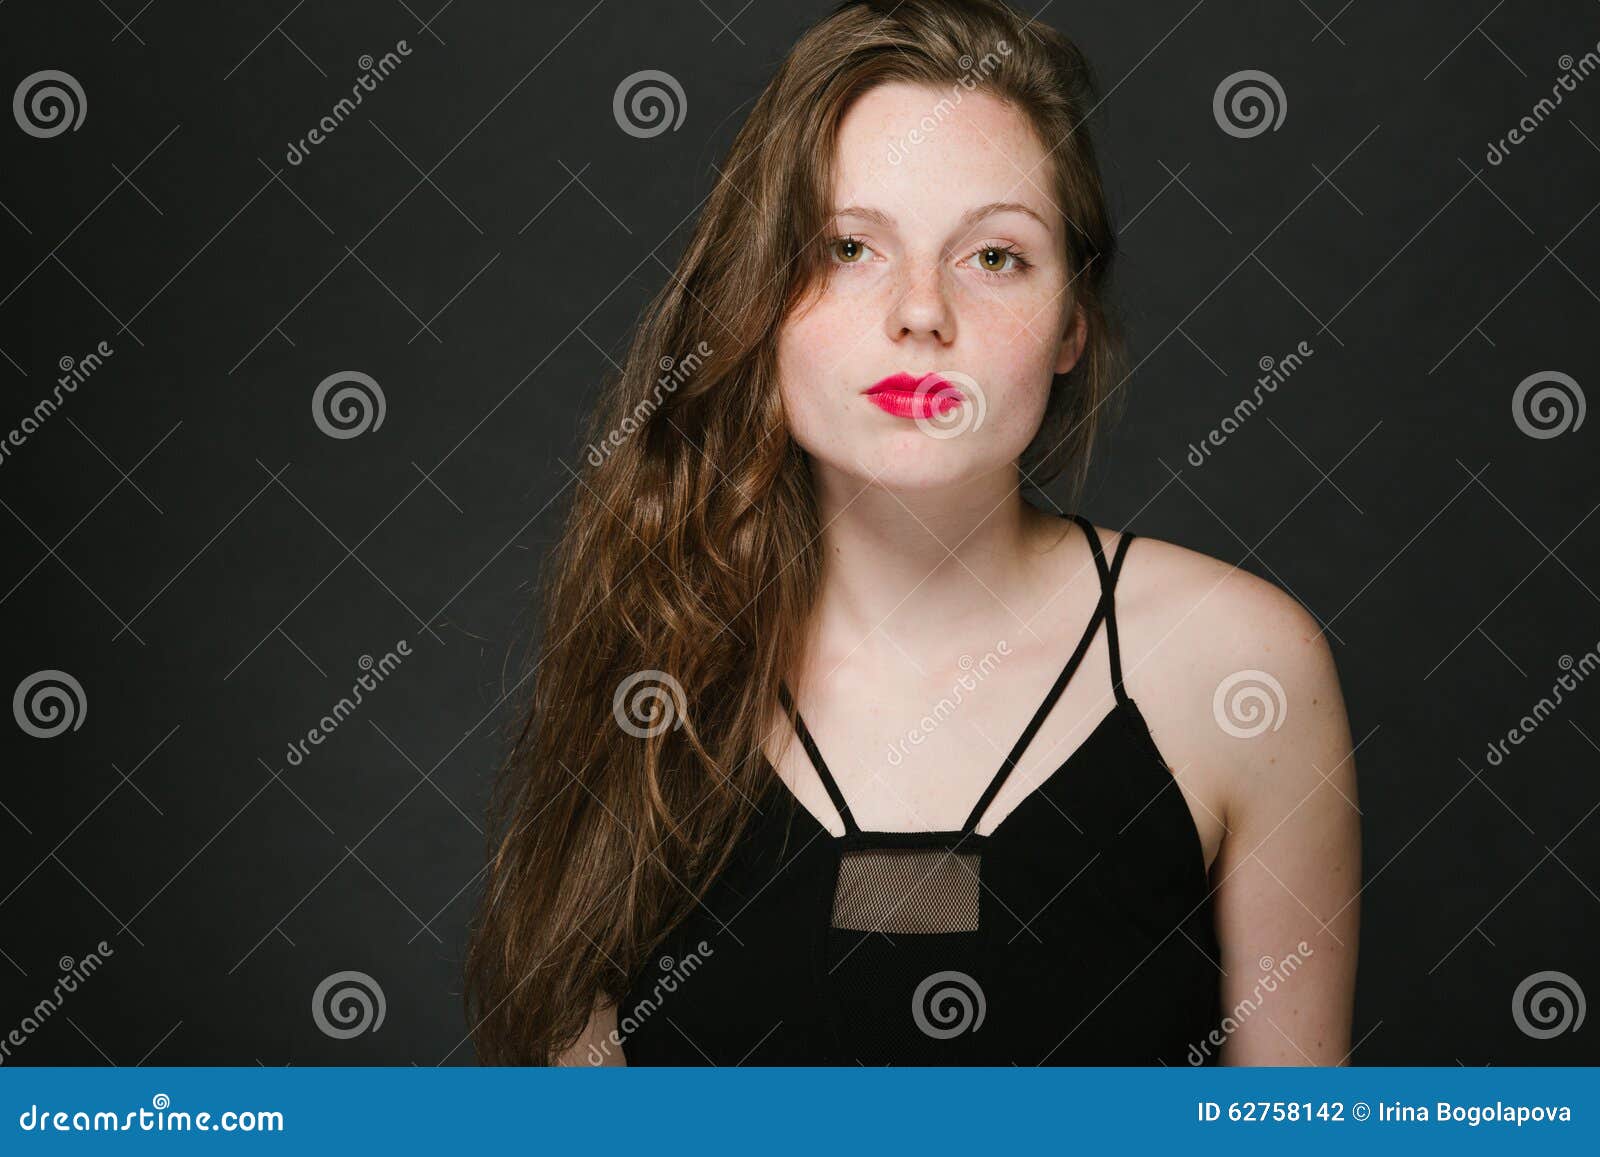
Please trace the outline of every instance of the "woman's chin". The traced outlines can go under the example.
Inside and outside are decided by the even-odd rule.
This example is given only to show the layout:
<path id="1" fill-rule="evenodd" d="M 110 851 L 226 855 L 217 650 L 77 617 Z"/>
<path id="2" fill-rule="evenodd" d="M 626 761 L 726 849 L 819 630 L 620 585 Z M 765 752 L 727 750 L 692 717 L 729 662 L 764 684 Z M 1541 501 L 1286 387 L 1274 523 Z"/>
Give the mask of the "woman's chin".
<path id="1" fill-rule="evenodd" d="M 864 447 L 856 461 L 847 467 L 842 463 L 833 464 L 859 482 L 896 493 L 923 493 L 954 489 L 977 483 L 1014 462 L 1016 457 L 983 452 L 975 443 L 963 445 L 961 439 L 940 440 L 918 432 L 881 441 L 872 447 Z"/>

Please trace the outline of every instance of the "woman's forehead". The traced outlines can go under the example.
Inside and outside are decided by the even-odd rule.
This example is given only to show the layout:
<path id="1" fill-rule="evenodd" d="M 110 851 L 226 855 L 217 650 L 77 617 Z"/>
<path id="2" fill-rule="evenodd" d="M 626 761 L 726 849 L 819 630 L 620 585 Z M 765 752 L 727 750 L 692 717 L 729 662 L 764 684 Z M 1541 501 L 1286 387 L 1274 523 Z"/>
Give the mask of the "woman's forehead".
<path id="1" fill-rule="evenodd" d="M 1061 217 L 1050 190 L 1055 179 L 1051 159 L 1026 116 L 1018 108 L 985 92 L 895 82 L 874 87 L 855 101 L 841 122 L 833 174 L 833 209 L 868 209 L 904 229 L 950 228 L 980 205 L 1014 205 L 1032 213 L 1048 229 Z"/>

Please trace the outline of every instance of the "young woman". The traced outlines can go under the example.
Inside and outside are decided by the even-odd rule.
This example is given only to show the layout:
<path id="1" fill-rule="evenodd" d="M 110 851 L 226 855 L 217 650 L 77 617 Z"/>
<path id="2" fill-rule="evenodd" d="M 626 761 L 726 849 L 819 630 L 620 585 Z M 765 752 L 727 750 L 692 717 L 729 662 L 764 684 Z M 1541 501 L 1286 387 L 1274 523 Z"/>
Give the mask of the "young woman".
<path id="1" fill-rule="evenodd" d="M 1310 613 L 1272 584 L 1179 545 L 1098 527 L 1075 511 L 1097 429 L 1126 384 L 1105 294 L 1117 244 L 1085 122 L 1096 101 L 1085 60 L 1063 37 L 988 0 L 845 3 L 801 37 L 741 128 L 679 265 L 648 313 L 601 410 L 545 592 L 529 705 L 497 789 L 487 884 L 468 959 L 468 1012 L 482 1061 L 547 1064 L 1341 1064 L 1348 1054 L 1357 947 L 1359 833 L 1350 734 L 1330 650 Z M 1052 510 L 1038 487 L 1064 475 L 1070 516 Z"/>

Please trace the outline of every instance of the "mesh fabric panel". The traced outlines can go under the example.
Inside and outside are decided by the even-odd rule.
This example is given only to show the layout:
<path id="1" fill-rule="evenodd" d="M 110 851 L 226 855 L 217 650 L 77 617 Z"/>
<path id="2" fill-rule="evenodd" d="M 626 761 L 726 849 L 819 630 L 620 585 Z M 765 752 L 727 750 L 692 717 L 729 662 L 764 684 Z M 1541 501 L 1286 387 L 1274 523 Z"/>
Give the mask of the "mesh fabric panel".
<path id="1" fill-rule="evenodd" d="M 979 925 L 980 895 L 980 854 L 954 852 L 944 848 L 908 849 L 882 848 L 847 852 L 842 856 L 836 887 L 832 919 L 832 927 L 859 931 L 914 934 L 933 934 L 975 931 Z"/>

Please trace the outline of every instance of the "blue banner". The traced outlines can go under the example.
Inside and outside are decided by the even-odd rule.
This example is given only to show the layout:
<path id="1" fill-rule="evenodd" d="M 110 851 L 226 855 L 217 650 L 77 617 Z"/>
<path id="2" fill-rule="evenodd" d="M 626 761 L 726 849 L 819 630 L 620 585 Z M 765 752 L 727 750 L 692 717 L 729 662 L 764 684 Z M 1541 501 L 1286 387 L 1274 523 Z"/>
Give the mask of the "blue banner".
<path id="1" fill-rule="evenodd" d="M 348 1152 L 351 1146 L 448 1153 L 481 1140 L 516 1145 L 520 1151 L 602 1152 L 808 1153 L 831 1149 L 932 1153 L 989 1151 L 1014 1142 L 1064 1153 L 1144 1142 L 1181 1144 L 1186 1152 L 1237 1152 L 1261 1138 L 1295 1153 L 1414 1152 L 1423 1144 L 1449 1145 L 1449 1152 L 1600 1153 L 1600 1081 L 1595 1068 L 821 1069 L 138 1068 L 0 1068 L 0 1154 L 92 1149 L 170 1152 L 191 1144 L 216 1152 L 236 1146 L 297 1152 Z"/>

